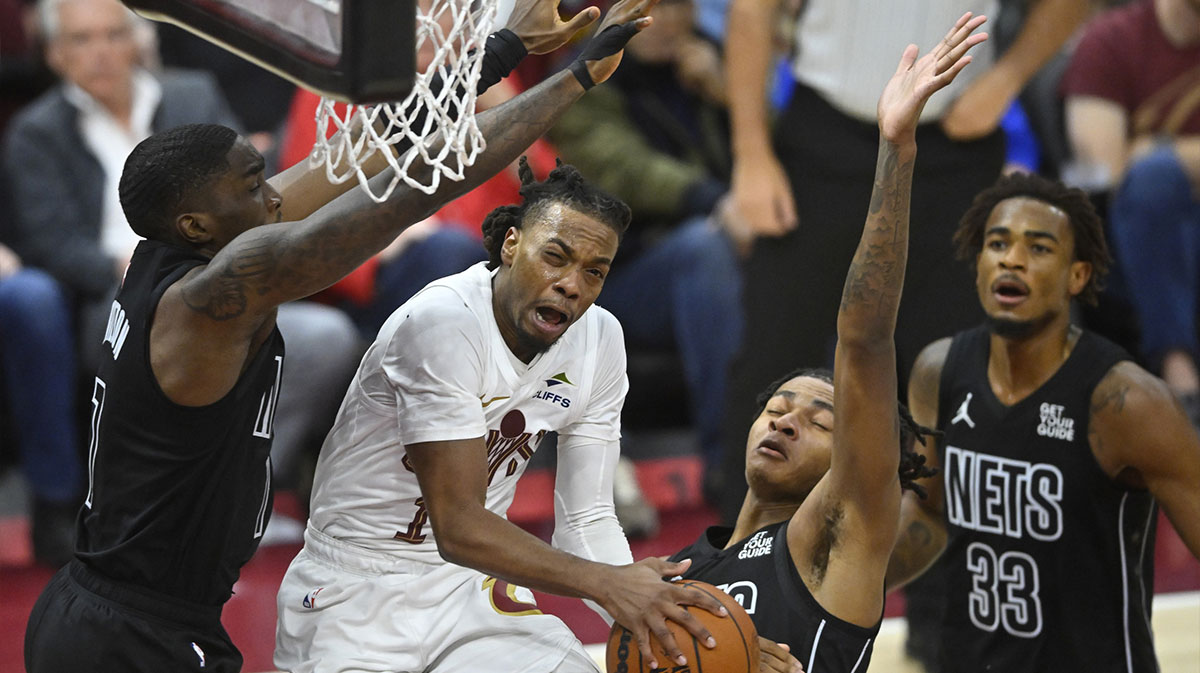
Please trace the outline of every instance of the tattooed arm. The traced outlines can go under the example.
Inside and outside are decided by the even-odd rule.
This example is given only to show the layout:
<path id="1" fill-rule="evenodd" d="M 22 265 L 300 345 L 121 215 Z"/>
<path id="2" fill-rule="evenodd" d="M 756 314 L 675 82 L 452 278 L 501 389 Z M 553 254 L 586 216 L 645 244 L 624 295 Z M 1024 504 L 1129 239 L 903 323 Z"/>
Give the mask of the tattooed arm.
<path id="1" fill-rule="evenodd" d="M 270 224 L 251 228 L 216 250 L 209 264 L 195 268 L 165 292 L 157 308 L 151 334 L 151 362 L 157 380 L 169 398 L 183 405 L 204 405 L 218 400 L 233 387 L 247 362 L 270 333 L 278 304 L 309 295 L 337 281 L 387 245 L 407 226 L 420 220 L 505 167 L 557 120 L 561 113 L 585 91 L 574 74 L 564 71 L 517 97 L 478 116 L 478 122 L 488 144 L 462 181 L 443 180 L 434 195 L 400 185 L 384 203 L 376 203 L 361 190 L 350 190 L 300 222 Z M 611 9 L 605 24 L 632 24 L 632 33 L 650 24 L 646 14 L 657 0 L 623 0 Z M 613 49 L 586 61 L 587 70 L 596 83 L 606 80 L 619 64 L 623 42 L 614 43 L 612 33 L 595 39 Z M 391 174 L 390 169 L 372 178 L 376 193 Z M 628 39 L 630 32 L 617 28 L 617 37 Z"/>
<path id="2" fill-rule="evenodd" d="M 818 554 L 829 553 L 822 580 L 805 578 L 817 601 L 834 615 L 860 625 L 875 624 L 882 608 L 882 585 L 888 560 L 895 541 L 900 504 L 899 463 L 899 430 L 894 335 L 907 258 L 910 195 L 916 151 L 916 129 L 920 113 L 929 97 L 952 81 L 970 60 L 967 50 L 986 39 L 986 34 L 971 34 L 986 19 L 965 14 L 937 46 L 918 60 L 916 45 L 909 45 L 878 103 L 880 143 L 873 193 L 860 242 L 847 275 L 838 316 L 838 341 L 835 353 L 833 443 L 829 472 L 796 512 L 798 526 L 789 527 L 789 546 L 803 578 Z"/>
<path id="3" fill-rule="evenodd" d="M 1132 362 L 1125 361 L 1115 365 L 1093 391 L 1089 423 L 1089 441 L 1098 463 L 1110 477 L 1127 487 L 1150 490 L 1195 558 L 1200 559 L 1200 461 L 1200 439 L 1177 400 L 1163 382 Z"/>
<path id="4" fill-rule="evenodd" d="M 940 469 L 936 475 L 922 481 L 929 494 L 923 499 L 913 492 L 906 492 L 902 495 L 898 534 L 885 577 L 885 587 L 888 591 L 901 586 L 922 574 L 944 550 L 947 538 L 943 512 L 944 491 Z M 939 410 L 938 405 L 941 375 L 952 339 L 945 338 L 928 345 L 918 356 L 910 376 L 908 390 L 908 405 L 914 420 L 922 426 L 936 428 Z M 925 444 L 917 443 L 913 449 L 925 456 L 927 467 L 940 468 L 935 438 L 927 438 Z"/>

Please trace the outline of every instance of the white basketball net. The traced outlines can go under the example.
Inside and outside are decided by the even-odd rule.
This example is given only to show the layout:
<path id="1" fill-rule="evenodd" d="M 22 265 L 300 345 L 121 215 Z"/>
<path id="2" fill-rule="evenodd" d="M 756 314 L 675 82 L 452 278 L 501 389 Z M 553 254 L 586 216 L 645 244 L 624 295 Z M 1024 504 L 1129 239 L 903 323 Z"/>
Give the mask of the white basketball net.
<path id="1" fill-rule="evenodd" d="M 415 42 L 418 64 L 414 86 L 404 101 L 372 105 L 347 105 L 342 115 L 335 108 L 336 101 L 323 97 L 316 111 L 317 127 L 316 142 L 309 159 L 314 168 L 324 162 L 329 181 L 340 184 L 356 175 L 361 187 L 377 202 L 387 199 L 401 180 L 427 194 L 435 191 L 443 178 L 462 181 L 464 168 L 472 165 L 486 143 L 475 121 L 476 84 L 480 76 L 485 42 L 496 16 L 497 2 L 490 0 L 422 0 L 418 3 Z M 395 172 L 382 194 L 373 191 L 361 166 L 380 151 Z M 433 168 L 426 183 L 409 175 L 409 169 L 417 160 Z M 402 154 L 391 149 L 399 143 Z M 325 138 L 332 127 L 333 136 Z"/>

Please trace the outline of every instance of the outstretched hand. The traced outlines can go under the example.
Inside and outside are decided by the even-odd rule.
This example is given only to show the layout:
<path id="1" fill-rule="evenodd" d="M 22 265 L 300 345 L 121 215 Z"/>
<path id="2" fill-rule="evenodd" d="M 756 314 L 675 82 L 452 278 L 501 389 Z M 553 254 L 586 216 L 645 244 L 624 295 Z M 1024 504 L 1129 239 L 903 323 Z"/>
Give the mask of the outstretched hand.
<path id="1" fill-rule="evenodd" d="M 610 8 L 588 45 L 580 57 L 593 83 L 598 84 L 608 79 L 615 71 L 621 60 L 625 44 L 639 32 L 649 26 L 653 20 L 647 15 L 659 0 L 620 0 Z M 593 54 L 593 48 L 598 48 L 597 53 Z M 606 31 L 610 31 L 608 35 L 604 35 Z M 596 58 L 588 56 L 600 56 Z"/>
<path id="2" fill-rule="evenodd" d="M 894 143 L 913 138 L 921 112 L 931 95 L 951 83 L 958 74 L 972 59 L 967 51 L 989 38 L 986 33 L 972 33 L 987 20 L 985 16 L 974 16 L 969 12 L 961 17 L 938 45 L 931 51 L 918 59 L 918 46 L 910 45 L 905 49 L 896 72 L 886 86 L 880 98 L 877 109 L 879 127 L 883 138 Z"/>
<path id="3" fill-rule="evenodd" d="M 562 20 L 559 13 L 559 0 L 516 0 L 507 22 L 506 27 L 519 37 L 530 54 L 544 54 L 554 51 L 569 41 L 582 30 L 593 23 L 601 14 L 600 9 L 594 6 L 585 8 L 567 21 Z"/>

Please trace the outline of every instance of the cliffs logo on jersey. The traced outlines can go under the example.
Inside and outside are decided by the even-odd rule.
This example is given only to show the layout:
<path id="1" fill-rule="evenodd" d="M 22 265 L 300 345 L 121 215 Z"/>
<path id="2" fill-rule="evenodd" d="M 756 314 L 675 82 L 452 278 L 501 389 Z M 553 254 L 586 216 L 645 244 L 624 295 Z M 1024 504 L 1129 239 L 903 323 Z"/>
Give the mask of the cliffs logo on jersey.
<path id="1" fill-rule="evenodd" d="M 561 372 L 545 380 L 546 390 L 542 390 L 534 394 L 532 399 L 539 400 L 544 400 L 553 404 L 557 404 L 564 408 L 569 408 L 571 404 L 571 400 L 564 396 L 550 390 L 550 389 L 563 384 L 575 386 L 568 378 L 565 372 Z"/>
<path id="2" fill-rule="evenodd" d="M 767 537 L 769 531 L 760 531 L 750 538 L 738 553 L 738 558 L 742 560 L 771 554 L 773 541 L 773 536 Z"/>
<path id="3" fill-rule="evenodd" d="M 1043 463 L 1035 463 L 998 457 L 948 445 L 945 462 L 945 505 L 949 523 L 966 529 L 1018 538 L 1028 535 L 1036 540 L 1047 541 L 1057 540 L 1062 534 L 1063 518 L 1061 504 L 1063 497 L 1063 475 L 1057 466 Z"/>
<path id="4" fill-rule="evenodd" d="M 511 476 L 516 473 L 522 462 L 528 461 L 545 435 L 545 431 L 538 431 L 536 435 L 526 432 L 526 419 L 521 411 L 514 409 L 505 414 L 498 430 L 489 430 L 486 442 L 488 458 L 488 484 L 490 485 L 503 465 L 505 469 L 505 476 Z"/>
<path id="5" fill-rule="evenodd" d="M 1067 441 L 1073 441 L 1075 435 L 1074 420 L 1063 416 L 1064 406 L 1046 403 L 1042 403 L 1040 407 L 1040 422 L 1037 428 L 1037 435 Z"/>

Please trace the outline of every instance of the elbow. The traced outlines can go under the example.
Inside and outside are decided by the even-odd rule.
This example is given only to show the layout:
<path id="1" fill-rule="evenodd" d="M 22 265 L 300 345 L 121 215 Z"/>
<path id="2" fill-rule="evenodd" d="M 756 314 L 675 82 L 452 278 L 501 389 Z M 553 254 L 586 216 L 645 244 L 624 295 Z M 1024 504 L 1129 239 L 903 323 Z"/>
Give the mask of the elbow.
<path id="1" fill-rule="evenodd" d="M 838 345 L 845 348 L 868 351 L 876 351 L 893 345 L 894 341 L 897 311 L 867 309 L 862 311 L 843 307 L 839 312 L 837 324 Z"/>
<path id="2" fill-rule="evenodd" d="M 454 516 L 436 518 L 431 515 L 430 522 L 439 556 L 447 562 L 472 568 L 479 561 L 476 557 L 483 546 L 477 527 L 472 524 L 471 517 L 467 516 L 458 517 Z"/>
<path id="3" fill-rule="evenodd" d="M 839 322 L 837 347 L 847 354 L 869 358 L 894 353 L 894 324 L 882 325 L 852 325 Z"/>
<path id="4" fill-rule="evenodd" d="M 448 563 L 463 566 L 467 565 L 460 546 L 455 543 L 438 538 L 436 544 L 439 555 L 442 560 Z"/>

